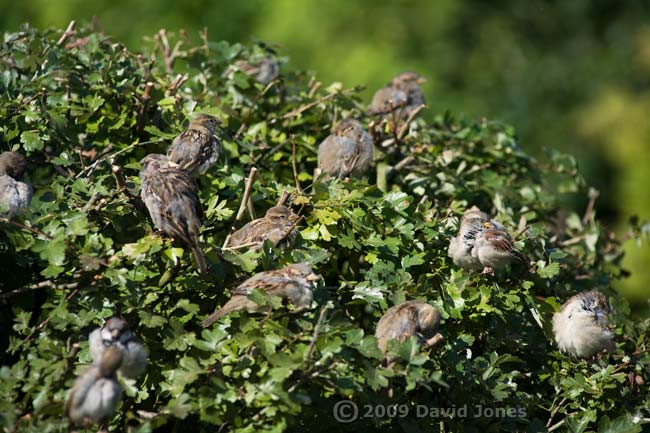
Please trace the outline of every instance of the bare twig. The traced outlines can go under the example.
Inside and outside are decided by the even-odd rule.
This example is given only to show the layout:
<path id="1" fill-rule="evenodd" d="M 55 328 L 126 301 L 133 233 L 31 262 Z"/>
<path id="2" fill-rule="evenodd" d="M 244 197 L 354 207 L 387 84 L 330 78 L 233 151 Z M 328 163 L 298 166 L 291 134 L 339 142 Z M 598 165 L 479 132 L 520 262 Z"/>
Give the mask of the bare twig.
<path id="1" fill-rule="evenodd" d="M 23 224 L 16 221 L 10 220 L 6 218 L 0 217 L 0 222 L 4 222 L 25 230 L 49 240 L 54 240 L 55 238 L 47 234 L 40 230 Z"/>
<path id="2" fill-rule="evenodd" d="M 76 24 L 75 20 L 72 20 L 62 35 L 59 39 L 56 44 L 57 46 L 61 46 L 66 40 L 68 38 L 76 33 L 75 28 Z"/>
<path id="3" fill-rule="evenodd" d="M 250 171 L 249 175 L 246 181 L 244 193 L 240 206 L 235 219 L 237 222 L 241 221 L 244 212 L 248 201 L 249 200 L 256 173 L 258 171 L 256 167 L 252 167 Z"/>
<path id="4" fill-rule="evenodd" d="M 285 205 L 285 204 L 291 195 L 292 194 L 285 190 L 284 189 L 281 195 L 276 204 L 276 206 Z"/>
<path id="5" fill-rule="evenodd" d="M 418 113 L 423 109 L 426 108 L 426 104 L 422 104 L 417 107 L 411 111 L 410 115 L 401 127 L 397 135 L 397 139 L 398 141 L 402 139 L 408 129 L 408 128 L 410 124 Z"/>
<path id="6" fill-rule="evenodd" d="M 292 135 L 291 139 L 292 145 L 292 166 L 294 179 L 296 188 L 296 192 L 299 194 L 301 193 L 301 189 L 298 177 L 297 167 L 296 160 L 296 145 L 294 136 Z"/>
<path id="7" fill-rule="evenodd" d="M 546 426 L 547 428 L 551 426 L 554 417 L 561 407 L 563 406 L 567 399 L 565 396 L 556 407 L 551 410 Z"/>
<path id="8" fill-rule="evenodd" d="M 239 222 L 242 218 L 245 211 L 250 200 L 250 196 L 256 173 L 258 171 L 256 167 L 252 167 L 246 180 L 245 188 L 244 192 L 240 206 L 236 215 L 235 222 Z M 227 249 L 229 243 L 231 238 L 232 233 L 236 230 L 234 224 L 231 228 L 231 232 L 226 238 L 222 246 L 222 249 Z"/>
<path id="9" fill-rule="evenodd" d="M 315 348 L 316 340 L 317 340 L 323 323 L 325 319 L 326 314 L 331 305 L 328 304 L 321 308 L 321 309 L 318 321 L 314 327 L 314 331 L 307 351 L 304 358 L 305 365 L 311 359 L 313 352 Z"/>
<path id="10" fill-rule="evenodd" d="M 566 423 L 564 419 L 554 425 L 548 428 L 548 431 L 549 433 L 556 430 Z"/>
<path id="11" fill-rule="evenodd" d="M 592 219 L 595 203 L 600 194 L 600 192 L 594 189 L 592 189 L 589 194 L 589 201 L 584 215 L 582 219 L 582 225 L 586 225 L 588 221 Z"/>

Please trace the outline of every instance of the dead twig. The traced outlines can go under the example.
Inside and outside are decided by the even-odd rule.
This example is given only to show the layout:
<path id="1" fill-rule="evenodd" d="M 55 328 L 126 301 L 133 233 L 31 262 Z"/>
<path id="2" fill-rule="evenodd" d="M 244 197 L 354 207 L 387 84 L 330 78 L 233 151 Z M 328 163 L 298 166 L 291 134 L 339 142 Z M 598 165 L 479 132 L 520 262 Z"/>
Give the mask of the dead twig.
<path id="1" fill-rule="evenodd" d="M 409 125 L 413 121 L 415 117 L 422 109 L 426 108 L 426 104 L 422 104 L 417 107 L 411 111 L 411 112 L 407 119 L 401 127 L 397 135 L 397 139 L 398 141 L 402 139 L 408 129 Z"/>
<path id="2" fill-rule="evenodd" d="M 304 358 L 305 365 L 312 357 L 316 342 L 319 336 L 321 328 L 325 319 L 326 314 L 330 307 L 330 305 L 328 304 L 321 308 L 321 309 L 318 321 L 314 327 L 314 331 L 307 351 Z"/>
<path id="3" fill-rule="evenodd" d="M 296 188 L 296 192 L 299 194 L 301 193 L 301 189 L 298 177 L 297 165 L 296 162 L 296 147 L 295 138 L 292 134 L 291 138 L 292 146 L 292 165 L 294 180 Z"/>
<path id="4" fill-rule="evenodd" d="M 62 35 L 56 43 L 57 46 L 61 46 L 66 40 L 68 38 L 76 33 L 75 28 L 76 24 L 75 20 L 72 20 Z"/>
<path id="5" fill-rule="evenodd" d="M 246 180 L 245 188 L 244 192 L 240 206 L 236 215 L 235 222 L 240 222 L 246 209 L 249 201 L 253 183 L 254 183 L 255 176 L 258 171 L 256 167 L 252 167 Z M 222 244 L 222 249 L 227 249 L 228 245 L 230 241 L 231 235 L 236 229 L 234 225 L 231 228 L 231 232 L 226 238 L 223 245 Z"/>

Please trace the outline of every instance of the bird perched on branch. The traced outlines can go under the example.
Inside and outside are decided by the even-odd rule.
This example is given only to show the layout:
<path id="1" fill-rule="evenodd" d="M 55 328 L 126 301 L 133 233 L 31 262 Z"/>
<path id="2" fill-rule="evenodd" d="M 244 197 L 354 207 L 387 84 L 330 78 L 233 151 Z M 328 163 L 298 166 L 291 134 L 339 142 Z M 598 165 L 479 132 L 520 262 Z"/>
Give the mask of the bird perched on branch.
<path id="1" fill-rule="evenodd" d="M 223 75 L 226 77 L 231 78 L 235 71 L 238 70 L 254 78 L 258 82 L 264 85 L 266 85 L 278 77 L 279 73 L 279 66 L 276 60 L 270 57 L 264 57 L 252 61 L 240 60 L 237 61 L 225 71 Z"/>
<path id="2" fill-rule="evenodd" d="M 122 351 L 116 347 L 110 347 L 102 353 L 99 360 L 78 377 L 71 390 L 65 404 L 65 413 L 72 422 L 76 424 L 102 423 L 108 420 L 115 410 L 121 398 L 121 389 L 116 378 L 116 373 L 122 362 Z"/>
<path id="3" fill-rule="evenodd" d="M 467 270 L 473 271 L 483 269 L 483 273 L 493 275 L 496 270 L 500 270 L 515 261 L 526 263 L 527 258 L 515 248 L 513 241 L 503 225 L 475 206 L 470 207 L 461 218 L 458 235 L 451 238 L 448 248 L 448 255 L 455 264 Z"/>
<path id="4" fill-rule="evenodd" d="M 394 339 L 403 342 L 412 336 L 416 336 L 422 345 L 433 346 L 444 338 L 439 334 L 427 338 L 425 334 L 430 334 L 436 331 L 440 322 L 440 314 L 436 308 L 427 303 L 415 301 L 408 301 L 389 308 L 378 322 L 375 333 L 378 343 L 378 347 L 384 352 L 386 352 L 389 341 Z"/>
<path id="5" fill-rule="evenodd" d="M 477 237 L 484 229 L 484 224 L 490 220 L 489 215 L 481 210 L 476 206 L 472 206 L 471 208 L 466 210 L 461 219 L 457 236 L 451 238 L 448 249 L 448 255 L 456 265 L 468 270 L 479 270 L 483 268 L 477 256 L 472 253 L 474 249 Z"/>
<path id="6" fill-rule="evenodd" d="M 553 317 L 553 331 L 555 335 L 555 340 L 560 350 L 578 358 L 589 358 L 605 350 L 611 353 L 615 351 L 614 334 L 607 326 L 610 309 L 609 303 L 605 295 L 600 292 L 594 290 L 575 294 L 563 304 L 559 312 L 555 313 Z"/>
<path id="7" fill-rule="evenodd" d="M 271 241 L 274 246 L 282 242 L 289 243 L 293 241 L 297 235 L 296 225 L 300 217 L 284 205 L 278 205 L 268 209 L 264 217 L 256 219 L 248 223 L 232 234 L 228 246 L 232 248 L 247 246 L 251 249 L 256 250 L 262 247 L 263 243 L 267 240 Z"/>
<path id="8" fill-rule="evenodd" d="M 341 180 L 351 175 L 358 177 L 362 176 L 367 170 L 372 162 L 374 145 L 372 139 L 359 122 L 353 119 L 345 119 L 334 127 L 330 135 L 318 146 L 318 168 L 328 177 L 336 177 Z"/>
<path id="9" fill-rule="evenodd" d="M 400 119 L 407 119 L 413 111 L 418 107 L 425 104 L 424 94 L 419 86 L 427 81 L 418 74 L 414 72 L 403 72 L 398 75 L 386 86 L 378 90 L 374 95 L 368 111 L 370 115 L 386 114 L 394 111 L 400 113 Z"/>
<path id="10" fill-rule="evenodd" d="M 141 182 L 141 197 L 147 208 L 154 224 L 159 230 L 172 237 L 185 243 L 193 252 L 198 270 L 203 273 L 207 271 L 207 265 L 198 243 L 199 230 L 203 214 L 198 195 L 197 185 L 185 170 L 169 167 L 167 158 L 163 155 L 151 154 L 141 160 L 142 168 L 140 172 Z"/>
<path id="11" fill-rule="evenodd" d="M 0 154 L 0 214 L 9 218 L 28 207 L 31 201 L 33 192 L 30 184 L 21 181 L 26 172 L 27 164 L 26 158 L 20 153 L 7 151 Z"/>
<path id="12" fill-rule="evenodd" d="M 147 364 L 148 355 L 146 350 L 141 342 L 133 333 L 130 329 L 128 324 L 124 319 L 116 317 L 112 317 L 105 322 L 103 326 L 92 331 L 89 336 L 89 346 L 91 355 L 94 361 L 98 362 L 106 350 L 111 347 L 116 347 L 122 351 L 122 363 L 120 369 L 123 375 L 129 378 L 136 378 L 143 372 Z"/>
<path id="13" fill-rule="evenodd" d="M 483 223 L 484 229 L 477 236 L 472 254 L 477 257 L 483 269 L 483 273 L 493 275 L 497 271 L 502 269 L 514 262 L 527 263 L 528 259 L 520 252 L 516 248 L 512 239 L 501 224 L 491 220 Z"/>
<path id="14" fill-rule="evenodd" d="M 221 317 L 235 311 L 244 310 L 255 312 L 261 307 L 248 297 L 254 289 L 258 289 L 272 296 L 276 296 L 287 299 L 292 303 L 296 311 L 303 311 L 309 307 L 313 299 L 312 289 L 315 281 L 321 278 L 314 273 L 309 265 L 302 263 L 289 265 L 279 270 L 275 270 L 258 273 L 241 284 L 233 291 L 231 299 L 221 308 L 210 315 L 202 321 L 202 326 L 207 327 L 211 325 Z"/>
<path id="15" fill-rule="evenodd" d="M 221 122 L 213 116 L 205 114 L 198 114 L 190 123 L 187 129 L 177 136 L 167 150 L 167 156 L 170 167 L 180 168 L 187 171 L 194 179 L 201 175 L 214 165 L 217 161 L 221 151 L 221 143 L 219 139 L 216 135 L 216 128 Z"/>

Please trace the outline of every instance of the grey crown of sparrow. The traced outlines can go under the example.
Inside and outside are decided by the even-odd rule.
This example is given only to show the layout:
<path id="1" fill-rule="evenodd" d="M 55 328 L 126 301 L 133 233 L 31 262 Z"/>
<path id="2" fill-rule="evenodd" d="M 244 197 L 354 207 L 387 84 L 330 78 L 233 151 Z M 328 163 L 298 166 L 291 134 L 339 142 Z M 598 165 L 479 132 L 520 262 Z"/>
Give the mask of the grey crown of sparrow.
<path id="1" fill-rule="evenodd" d="M 275 246 L 281 243 L 281 245 L 290 243 L 297 237 L 298 233 L 296 229 L 296 225 L 300 217 L 284 205 L 278 205 L 268 209 L 264 217 L 256 219 L 248 223 L 232 234 L 228 246 L 235 247 L 249 246 L 251 250 L 256 250 L 262 247 L 264 241 L 268 240 Z"/>
<path id="2" fill-rule="evenodd" d="M 312 289 L 315 281 L 321 278 L 314 273 L 309 265 L 301 263 L 286 266 L 279 270 L 260 272 L 239 285 L 232 293 L 231 299 L 222 307 L 201 321 L 204 328 L 210 326 L 221 317 L 235 311 L 244 310 L 251 312 L 258 311 L 259 305 L 248 297 L 254 289 L 258 289 L 270 295 L 287 299 L 294 305 L 296 313 L 309 308 L 313 299 Z"/>
<path id="3" fill-rule="evenodd" d="M 318 166 L 325 178 L 334 177 L 341 180 L 351 175 L 358 177 L 362 176 L 368 169 L 372 163 L 374 147 L 372 139 L 359 122 L 353 119 L 345 119 L 333 128 L 331 134 L 320 143 L 318 150 Z"/>
<path id="4" fill-rule="evenodd" d="M 167 158 L 171 167 L 180 168 L 187 171 L 192 177 L 196 178 L 215 165 L 219 157 L 221 150 L 221 143 L 219 139 L 216 135 L 216 128 L 221 122 L 213 116 L 205 114 L 198 114 L 190 123 L 187 129 L 177 136 L 167 150 Z"/>
<path id="5" fill-rule="evenodd" d="M 600 292 L 594 290 L 576 294 L 563 304 L 559 312 L 555 313 L 553 317 L 553 330 L 556 342 L 560 350 L 578 358 L 589 358 L 605 350 L 611 353 L 615 351 L 615 345 L 613 340 L 614 334 L 607 325 L 611 308 L 606 296 Z"/>
<path id="6" fill-rule="evenodd" d="M 418 107 L 425 104 L 424 94 L 419 85 L 427 81 L 418 74 L 414 72 L 403 72 L 398 75 L 386 86 L 378 90 L 374 95 L 367 113 L 372 115 L 385 114 L 399 110 L 401 118 L 406 118 Z"/>
<path id="7" fill-rule="evenodd" d="M 116 373 L 122 362 L 122 351 L 116 347 L 109 347 L 102 355 L 100 359 L 77 378 L 66 400 L 65 413 L 71 421 L 76 424 L 102 423 L 108 420 L 112 415 L 120 401 L 122 392 L 116 378 Z"/>
<path id="8" fill-rule="evenodd" d="M 198 240 L 203 214 L 198 195 L 198 186 L 185 170 L 169 167 L 167 158 L 163 155 L 151 154 L 141 160 L 142 168 L 140 172 L 141 182 L 141 197 L 147 208 L 155 227 L 170 236 L 185 243 L 193 252 L 198 269 L 202 273 L 207 272 L 207 265 Z"/>
<path id="9" fill-rule="evenodd" d="M 140 340 L 133 333 L 128 324 L 123 318 L 113 317 L 105 321 L 103 326 L 92 331 L 89 336 L 89 347 L 91 355 L 94 361 L 98 362 L 106 350 L 111 347 L 115 347 L 122 351 L 122 363 L 120 369 L 121 373 L 126 377 L 131 378 L 136 378 L 144 371 L 147 365 L 148 357 L 147 351 Z"/>
<path id="10" fill-rule="evenodd" d="M 421 344 L 433 345 L 442 338 L 439 334 L 428 339 L 427 340 L 426 335 L 436 331 L 440 322 L 440 314 L 436 308 L 427 303 L 415 301 L 408 301 L 389 308 L 378 322 L 375 333 L 378 343 L 379 348 L 385 353 L 389 341 L 394 339 L 400 342 L 405 342 L 410 336 L 416 336 Z"/>
<path id="11" fill-rule="evenodd" d="M 28 208 L 32 198 L 33 192 L 31 185 L 21 181 L 26 172 L 27 166 L 27 159 L 20 153 L 7 151 L 0 154 L 0 215 L 10 218 L 15 215 Z"/>

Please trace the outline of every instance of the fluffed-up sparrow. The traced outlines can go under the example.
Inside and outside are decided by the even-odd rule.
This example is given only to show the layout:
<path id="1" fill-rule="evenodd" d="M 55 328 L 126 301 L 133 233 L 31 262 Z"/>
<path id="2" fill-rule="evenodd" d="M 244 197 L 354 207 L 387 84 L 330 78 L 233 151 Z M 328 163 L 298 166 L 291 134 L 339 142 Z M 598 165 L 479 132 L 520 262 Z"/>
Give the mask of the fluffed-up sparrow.
<path id="1" fill-rule="evenodd" d="M 600 292 L 594 290 L 576 294 L 564 303 L 559 311 L 553 315 L 553 330 L 556 342 L 560 350 L 578 358 L 589 358 L 604 350 L 611 353 L 615 351 L 614 334 L 607 326 L 610 310 L 610 306 L 606 296 Z"/>
<path id="2" fill-rule="evenodd" d="M 427 81 L 418 74 L 414 72 L 403 72 L 398 75 L 386 86 L 378 90 L 374 95 L 368 111 L 370 115 L 382 114 L 386 114 L 392 111 L 399 111 L 401 118 L 405 119 L 418 107 L 425 104 L 424 95 L 419 85 Z"/>
<path id="3" fill-rule="evenodd" d="M 255 289 L 259 289 L 270 295 L 288 299 L 293 305 L 296 311 L 303 311 L 309 307 L 313 299 L 313 285 L 320 277 L 314 273 L 309 265 L 302 263 L 289 265 L 279 270 L 274 270 L 258 273 L 241 284 L 233 291 L 231 298 L 224 306 L 217 310 L 202 321 L 202 327 L 210 326 L 221 317 L 235 311 L 244 310 L 254 312 L 259 309 L 259 305 L 247 296 Z"/>
<path id="4" fill-rule="evenodd" d="M 167 156 L 170 167 L 180 168 L 187 171 L 192 177 L 196 178 L 214 165 L 217 161 L 221 151 L 221 143 L 216 134 L 216 128 L 221 122 L 213 116 L 205 114 L 198 114 L 190 123 L 187 129 L 177 136 L 167 150 Z"/>
<path id="5" fill-rule="evenodd" d="M 207 272 L 207 265 L 198 241 L 200 227 L 203 214 L 198 195 L 198 188 L 195 182 L 186 171 L 178 168 L 169 167 L 167 159 L 164 155 L 150 154 L 141 160 L 142 168 L 140 172 L 141 182 L 141 197 L 147 208 L 154 224 L 159 230 L 172 237 L 185 243 L 193 252 L 198 269 L 203 273 Z"/>
<path id="6" fill-rule="evenodd" d="M 108 420 L 114 412 L 121 398 L 122 391 L 117 381 L 116 373 L 122 362 L 122 351 L 116 347 L 111 347 L 103 352 L 98 362 L 92 365 L 80 376 L 76 380 L 68 396 L 65 406 L 65 413 L 72 422 L 76 424 L 102 423 Z"/>
<path id="7" fill-rule="evenodd" d="M 267 240 L 271 241 L 274 246 L 283 241 L 292 242 L 297 235 L 296 225 L 300 217 L 284 205 L 278 205 L 268 209 L 264 217 L 256 219 L 248 223 L 232 234 L 228 246 L 231 247 L 237 247 L 248 246 L 251 250 L 256 250 L 262 247 L 263 243 Z"/>
<path id="8" fill-rule="evenodd" d="M 146 349 L 138 338 L 132 332 L 128 324 L 123 318 L 113 317 L 105 321 L 103 326 L 92 331 L 89 336 L 89 347 L 92 358 L 95 362 L 99 361 L 106 350 L 111 347 L 116 347 L 122 351 L 123 358 L 120 370 L 125 377 L 132 378 L 138 377 L 146 368 L 148 359 L 148 354 Z"/>
<path id="9" fill-rule="evenodd" d="M 318 167 L 326 177 L 335 177 L 339 179 L 343 179 L 351 175 L 358 177 L 362 176 L 367 170 L 372 162 L 374 146 L 372 139 L 359 122 L 353 119 L 345 119 L 334 127 L 330 135 L 318 146 Z"/>
<path id="10" fill-rule="evenodd" d="M 459 228 L 457 236 L 451 238 L 448 248 L 448 255 L 456 265 L 467 270 L 481 270 L 482 266 L 478 258 L 472 254 L 475 244 L 477 236 L 482 232 L 484 223 L 490 220 L 489 215 L 481 210 L 476 206 L 473 206 L 465 211 L 460 221 Z"/>
<path id="11" fill-rule="evenodd" d="M 439 333 L 431 337 L 426 336 L 436 331 L 440 322 L 440 314 L 436 308 L 427 303 L 415 301 L 407 301 L 389 308 L 378 322 L 375 333 L 379 348 L 385 353 L 389 341 L 394 339 L 404 343 L 410 336 L 416 336 L 422 345 L 433 346 L 443 339 Z"/>
<path id="12" fill-rule="evenodd" d="M 26 171 L 27 163 L 26 159 L 23 155 L 16 152 L 7 151 L 0 154 L 0 215 L 10 218 L 28 207 L 31 201 L 33 193 L 31 185 L 21 181 Z"/>

